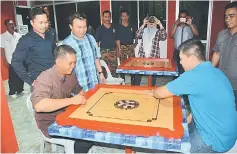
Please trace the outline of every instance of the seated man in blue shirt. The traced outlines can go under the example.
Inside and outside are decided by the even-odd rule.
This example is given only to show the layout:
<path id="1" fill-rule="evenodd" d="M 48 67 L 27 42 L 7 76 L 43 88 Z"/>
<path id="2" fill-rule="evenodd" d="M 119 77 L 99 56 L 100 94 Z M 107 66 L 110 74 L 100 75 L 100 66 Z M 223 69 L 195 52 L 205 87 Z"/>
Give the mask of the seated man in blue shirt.
<path id="1" fill-rule="evenodd" d="M 233 91 L 230 83 L 226 76 L 220 70 L 213 67 L 210 62 L 205 61 L 205 49 L 202 43 L 198 40 L 194 39 L 191 39 L 184 42 L 180 47 L 180 64 L 184 67 L 185 71 L 182 75 L 175 80 L 162 87 L 156 88 L 153 95 L 158 98 L 162 98 L 169 97 L 173 95 L 178 95 L 178 96 L 186 94 L 188 96 L 193 119 L 191 123 L 189 123 L 190 140 L 191 144 L 191 151 L 189 151 L 193 153 L 204 152 L 202 153 L 211 152 L 225 152 L 232 148 L 236 141 L 237 137 L 237 113 L 235 109 L 235 103 Z"/>

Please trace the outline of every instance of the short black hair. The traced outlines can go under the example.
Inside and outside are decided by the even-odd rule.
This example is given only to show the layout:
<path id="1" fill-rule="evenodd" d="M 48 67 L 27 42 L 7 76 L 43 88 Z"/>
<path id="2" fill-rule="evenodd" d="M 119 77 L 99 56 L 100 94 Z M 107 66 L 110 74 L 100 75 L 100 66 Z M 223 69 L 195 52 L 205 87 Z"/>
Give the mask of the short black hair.
<path id="1" fill-rule="evenodd" d="M 104 16 L 105 13 L 109 13 L 111 16 L 111 12 L 108 10 L 104 10 L 106 11 L 103 11 L 102 15 Z"/>
<path id="2" fill-rule="evenodd" d="M 205 54 L 205 48 L 201 41 L 199 39 L 193 38 L 194 39 L 190 39 L 182 43 L 179 47 L 180 52 L 181 52 L 185 55 L 189 57 L 189 56 L 193 55 L 197 57 L 198 59 L 202 61 L 206 61 Z"/>
<path id="3" fill-rule="evenodd" d="M 232 8 L 236 8 L 237 10 L 237 1 L 233 1 L 235 2 L 230 3 L 225 6 L 225 13 L 227 9 Z"/>
<path id="4" fill-rule="evenodd" d="M 75 50 L 70 46 L 68 45 L 61 45 L 59 46 L 54 49 L 54 55 L 56 60 L 57 58 L 65 56 L 67 54 L 76 54 Z"/>
<path id="5" fill-rule="evenodd" d="M 179 15 L 180 18 L 180 14 L 183 13 L 185 13 L 188 17 L 188 11 L 186 10 L 180 10 Z"/>
<path id="6" fill-rule="evenodd" d="M 128 17 L 129 16 L 129 12 L 127 10 L 123 9 L 122 11 L 121 9 L 120 16 L 122 16 L 122 13 L 127 13 Z"/>
<path id="7" fill-rule="evenodd" d="M 41 8 L 39 7 L 34 7 L 36 8 L 32 8 L 30 12 L 30 18 L 31 20 L 36 19 L 34 18 L 38 15 L 41 15 L 46 14 L 47 15 L 45 11 Z"/>
<path id="8" fill-rule="evenodd" d="M 86 15 L 83 13 L 76 12 L 71 14 L 70 15 L 68 19 L 68 22 L 71 26 L 73 23 L 73 21 L 74 19 L 85 20 L 83 19 L 87 20 Z"/>
<path id="9" fill-rule="evenodd" d="M 6 27 L 9 22 L 10 21 L 13 19 L 6 19 L 4 22 L 4 23 Z"/>

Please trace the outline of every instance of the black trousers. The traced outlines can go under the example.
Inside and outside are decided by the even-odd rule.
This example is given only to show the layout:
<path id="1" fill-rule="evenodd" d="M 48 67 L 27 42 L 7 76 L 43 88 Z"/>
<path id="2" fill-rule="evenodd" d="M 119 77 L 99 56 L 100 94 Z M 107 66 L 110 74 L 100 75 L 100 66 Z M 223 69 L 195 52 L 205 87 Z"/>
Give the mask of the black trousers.
<path id="1" fill-rule="evenodd" d="M 45 136 L 50 138 L 53 137 L 53 138 L 66 139 L 74 140 L 75 141 L 74 146 L 74 152 L 75 154 L 78 153 L 88 153 L 88 152 L 92 146 L 96 144 L 96 142 L 83 140 L 79 139 L 73 139 L 65 137 L 55 136 L 50 136 L 45 134 Z"/>
<path id="2" fill-rule="evenodd" d="M 94 143 L 90 141 L 80 140 L 76 140 L 75 144 L 74 145 L 74 153 L 88 153 L 88 152 L 93 145 Z"/>
<path id="3" fill-rule="evenodd" d="M 184 69 L 180 63 L 180 59 L 179 55 L 180 51 L 178 49 L 174 49 L 173 57 L 176 62 L 176 65 L 178 69 L 179 75 L 183 73 L 184 73 Z"/>
<path id="4" fill-rule="evenodd" d="M 23 90 L 24 83 L 16 73 L 12 67 L 13 66 L 9 65 L 9 82 L 8 80 L 9 88 L 9 95 L 12 95 L 16 93 L 17 91 L 17 93 L 21 93 Z"/>
<path id="5" fill-rule="evenodd" d="M 130 75 L 131 79 L 131 85 L 135 85 L 135 75 Z M 120 77 L 124 79 L 124 83 L 125 81 L 125 74 L 120 74 Z"/>

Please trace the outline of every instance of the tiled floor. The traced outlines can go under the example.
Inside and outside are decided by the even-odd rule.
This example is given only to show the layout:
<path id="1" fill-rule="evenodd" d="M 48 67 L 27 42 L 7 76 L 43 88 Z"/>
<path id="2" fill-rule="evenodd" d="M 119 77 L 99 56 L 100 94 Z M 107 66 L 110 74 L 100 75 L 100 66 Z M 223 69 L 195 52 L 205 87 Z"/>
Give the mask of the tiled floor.
<path id="1" fill-rule="evenodd" d="M 27 109 L 26 104 L 26 100 L 29 94 L 23 94 L 18 97 L 19 98 L 13 99 L 8 96 L 7 97 L 10 111 L 18 143 L 19 149 L 18 153 L 39 153 L 40 145 L 40 135 L 38 131 L 37 127 Z M 93 146 L 90 150 L 89 153 L 124 153 L 123 149 L 110 148 L 106 147 Z M 157 79 L 157 86 L 165 85 L 166 83 L 172 79 L 172 77 L 161 77 Z M 45 152 L 48 153 L 51 151 L 50 145 L 46 144 Z M 8 94 L 8 83 L 6 80 L 4 83 L 6 94 Z M 145 76 L 142 80 L 142 85 L 146 85 L 147 83 L 147 79 Z M 63 148 L 58 146 L 57 150 L 58 154 L 63 152 Z M 126 84 L 130 84 L 129 82 L 130 80 L 128 76 L 126 76 Z M 25 84 L 25 90 L 29 90 L 29 85 Z"/>

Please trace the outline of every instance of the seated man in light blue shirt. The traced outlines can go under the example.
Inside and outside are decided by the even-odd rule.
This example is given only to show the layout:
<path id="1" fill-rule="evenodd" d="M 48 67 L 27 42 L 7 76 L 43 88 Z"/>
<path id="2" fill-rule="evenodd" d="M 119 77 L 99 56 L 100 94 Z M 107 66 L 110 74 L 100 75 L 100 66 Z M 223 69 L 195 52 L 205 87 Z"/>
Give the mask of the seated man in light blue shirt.
<path id="1" fill-rule="evenodd" d="M 76 51 L 77 61 L 74 71 L 80 84 L 85 92 L 94 87 L 96 84 L 105 82 L 105 79 L 102 70 L 100 62 L 100 58 L 101 56 L 100 51 L 94 38 L 92 35 L 86 33 L 87 31 L 87 20 L 85 15 L 77 12 L 69 16 L 69 26 L 71 29 L 71 33 L 68 37 L 63 40 L 62 44 L 69 45 Z"/>
<path id="2" fill-rule="evenodd" d="M 235 103 L 233 91 L 230 83 L 226 76 L 220 70 L 213 67 L 210 62 L 205 61 L 205 49 L 203 45 L 200 41 L 195 39 L 191 39 L 184 42 L 180 47 L 180 64 L 184 67 L 185 71 L 182 75 L 175 80 L 162 87 L 156 88 L 153 95 L 158 98 L 162 98 L 169 97 L 173 95 L 188 95 L 192 116 L 193 117 L 191 123 L 189 123 L 189 127 L 191 147 L 191 151 L 190 152 L 194 153 L 203 152 L 201 153 L 214 152 L 225 152 L 232 148 L 236 141 L 237 137 L 237 113 L 235 109 Z"/>

